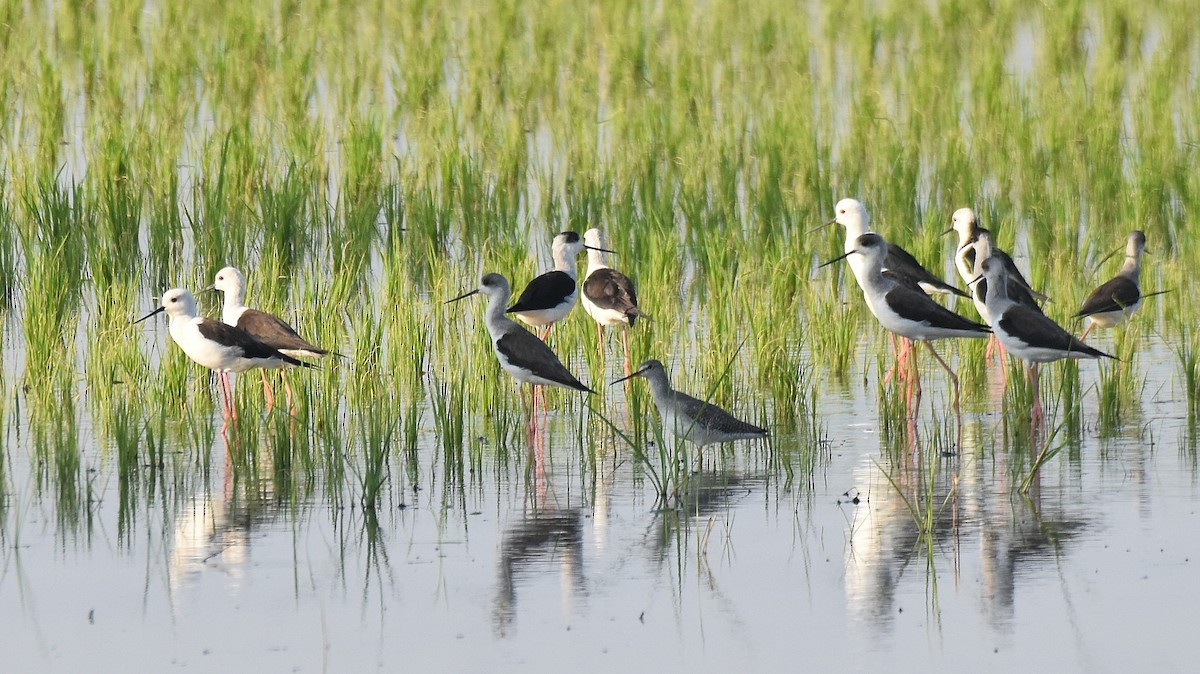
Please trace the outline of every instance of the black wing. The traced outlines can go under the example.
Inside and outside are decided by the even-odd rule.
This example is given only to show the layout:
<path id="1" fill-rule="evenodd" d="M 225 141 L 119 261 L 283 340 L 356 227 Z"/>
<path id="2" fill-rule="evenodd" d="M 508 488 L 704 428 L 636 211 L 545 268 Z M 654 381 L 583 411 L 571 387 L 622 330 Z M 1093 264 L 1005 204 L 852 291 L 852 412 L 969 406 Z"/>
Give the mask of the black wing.
<path id="1" fill-rule="evenodd" d="M 912 290 L 920 292 L 924 292 L 920 285 L 919 281 L 913 277 L 890 268 L 883 270 L 882 275 L 886 278 L 892 280 L 901 285 Z"/>
<path id="2" fill-rule="evenodd" d="M 1032 347 L 1048 348 L 1085 354 L 1096 357 L 1115 358 L 1107 354 L 1085 344 L 1043 314 L 1023 305 L 1014 305 L 1004 312 L 999 324 L 1004 331 Z"/>
<path id="3" fill-rule="evenodd" d="M 268 313 L 252 309 L 246 309 L 238 319 L 237 327 L 244 330 L 266 345 L 277 350 L 301 350 L 323 355 L 330 352 L 312 344 L 298 335 L 290 325 L 278 317 Z"/>
<path id="4" fill-rule="evenodd" d="M 756 435 L 767 435 L 767 430 L 741 420 L 719 407 L 678 391 L 672 391 L 673 396 L 684 414 L 695 420 L 695 425 L 724 433 L 734 433 Z"/>
<path id="5" fill-rule="evenodd" d="M 553 308 L 558 306 L 576 290 L 576 282 L 567 273 L 555 270 L 543 274 L 536 277 L 525 287 L 516 303 L 507 309 L 506 313 L 542 310 Z"/>
<path id="6" fill-rule="evenodd" d="M 1016 303 L 1030 308 L 1040 314 L 1044 313 L 1029 289 L 1012 277 L 1008 277 L 1006 284 L 1007 295 L 1009 299 Z M 976 298 L 981 302 L 986 302 L 987 284 L 987 278 L 982 278 L 974 283 Z"/>
<path id="7" fill-rule="evenodd" d="M 938 328 L 985 333 L 992 332 L 988 326 L 972 321 L 940 305 L 923 292 L 914 290 L 901 284 L 887 292 L 884 297 L 885 302 L 895 313 L 905 317 L 919 317 L 930 325 Z"/>
<path id="8" fill-rule="evenodd" d="M 240 349 L 244 358 L 259 359 L 277 358 L 287 363 L 298 366 L 313 367 L 309 364 L 286 355 L 260 341 L 244 330 L 221 322 L 201 318 L 198 322 L 198 329 L 203 337 L 228 347 Z"/>
<path id="9" fill-rule="evenodd" d="M 1117 276 L 1097 288 L 1085 301 L 1075 317 L 1079 318 L 1099 313 L 1119 311 L 1134 305 L 1141 299 L 1141 293 L 1137 283 L 1125 276 Z"/>
<path id="10" fill-rule="evenodd" d="M 909 253 L 899 246 L 893 243 L 889 243 L 887 256 L 884 264 L 885 268 L 911 277 L 919 283 L 923 283 L 933 286 L 941 291 L 969 298 L 969 294 L 944 282 L 926 269 Z"/>
<path id="11" fill-rule="evenodd" d="M 1011 257 L 1005 252 L 994 247 L 992 250 L 992 256 L 1000 259 L 1003 263 L 1006 271 L 1010 279 L 1015 281 L 1026 289 L 1030 295 L 1039 300 L 1048 300 L 1047 296 L 1033 289 L 1031 285 L 1023 275 Z M 1010 297 L 1016 301 L 1016 298 L 1010 293 Z"/>
<path id="12" fill-rule="evenodd" d="M 644 316 L 637 305 L 636 291 L 632 282 L 627 276 L 616 270 L 609 268 L 600 268 L 589 275 L 583 285 L 583 293 L 592 303 L 601 308 L 618 311 L 628 316 L 630 325 L 634 323 L 635 317 Z"/>
<path id="13" fill-rule="evenodd" d="M 594 392 L 589 388 L 581 383 L 562 363 L 554 353 L 539 339 L 529 332 L 518 328 L 503 335 L 495 342 L 497 351 L 512 365 L 529 371 L 539 377 L 579 391 Z"/>

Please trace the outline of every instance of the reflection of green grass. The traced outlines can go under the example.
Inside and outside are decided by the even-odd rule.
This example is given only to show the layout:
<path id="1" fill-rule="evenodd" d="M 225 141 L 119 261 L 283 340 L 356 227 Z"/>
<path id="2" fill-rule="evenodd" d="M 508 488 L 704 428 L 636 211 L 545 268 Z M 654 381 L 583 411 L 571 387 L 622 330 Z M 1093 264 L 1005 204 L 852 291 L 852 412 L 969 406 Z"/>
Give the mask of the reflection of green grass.
<path id="1" fill-rule="evenodd" d="M 341 493 L 346 473 L 384 477 L 381 437 L 404 449 L 409 480 L 422 443 L 436 443 L 448 460 L 468 451 L 462 467 L 487 465 L 478 452 L 507 453 L 520 437 L 524 407 L 495 363 L 475 307 L 447 310 L 436 303 L 474 284 L 482 271 L 503 271 L 518 289 L 549 265 L 548 240 L 558 230 L 602 226 L 617 254 L 609 261 L 638 281 L 642 305 L 654 318 L 630 330 L 634 363 L 652 354 L 686 364 L 681 386 L 704 382 L 718 405 L 739 401 L 801 449 L 822 436 L 817 407 L 822 381 L 854 386 L 858 354 L 887 353 L 887 339 L 864 309 L 845 269 L 812 272 L 813 263 L 841 252 L 841 233 L 810 233 L 842 195 L 863 198 L 878 229 L 939 271 L 952 246 L 940 235 L 955 207 L 972 205 L 1037 286 L 1055 299 L 1046 310 L 1061 322 L 1114 263 L 1096 264 L 1137 223 L 1151 242 L 1142 285 L 1177 290 L 1113 333 L 1121 364 L 1045 367 L 1043 397 L 1074 440 L 1087 424 L 1079 400 L 1096 377 L 1100 428 L 1109 433 L 1136 416 L 1144 379 L 1136 357 L 1153 325 L 1193 325 L 1194 248 L 1174 247 L 1182 214 L 1196 211 L 1196 83 L 1182 63 L 1196 46 L 1188 6 L 1120 0 L 1055 10 L 1014 0 L 931 9 L 897 1 L 839 3 L 797 13 L 777 2 L 598 6 L 450 3 L 393 3 L 365 19 L 355 3 L 300 3 L 285 13 L 261 4 L 198 1 L 147 12 L 139 4 L 116 2 L 105 12 L 80 12 L 54 1 L 38 11 L 0 7 L 12 30 L 0 51 L 0 137 L 6 138 L 0 169 L 0 308 L 4 309 L 5 349 L 23 350 L 23 372 L 4 376 L 27 419 L 44 423 L 28 410 L 78 396 L 81 379 L 103 441 L 127 453 L 213 446 L 211 379 L 169 344 L 161 320 L 153 349 L 125 324 L 170 285 L 199 288 L 227 263 L 247 270 L 251 304 L 288 317 L 305 334 L 348 355 L 312 371 L 286 373 L 298 396 L 297 424 L 263 423 L 262 394 L 249 374 L 239 387 L 240 442 L 264 441 L 298 480 Z M 616 372 L 612 334 L 606 361 L 594 355 L 594 326 L 581 312 L 554 329 L 551 346 L 597 389 Z M 953 348 L 970 407 L 988 405 L 981 342 Z M 1183 334 L 1179 359 L 1191 416 L 1199 416 L 1195 339 Z M 634 385 L 629 392 L 630 440 L 644 446 L 649 396 Z M 1030 398 L 1016 375 L 1004 403 L 1013 428 L 1026 424 Z M 774 453 L 783 470 L 811 474 L 811 451 Z M 566 416 L 584 413 L 575 400 L 551 393 L 550 407 Z M 744 339 L 748 347 L 728 374 L 713 379 Z M 884 421 L 896 418 L 894 389 L 881 395 Z M 606 390 L 592 404 L 609 414 Z"/>

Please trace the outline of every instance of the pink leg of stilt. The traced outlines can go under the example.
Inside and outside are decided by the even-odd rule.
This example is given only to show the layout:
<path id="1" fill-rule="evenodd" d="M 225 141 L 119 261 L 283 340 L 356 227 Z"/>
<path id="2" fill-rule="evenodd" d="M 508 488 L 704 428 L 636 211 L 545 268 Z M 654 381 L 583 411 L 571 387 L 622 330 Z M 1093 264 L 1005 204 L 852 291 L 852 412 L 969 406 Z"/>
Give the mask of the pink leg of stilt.
<path id="1" fill-rule="evenodd" d="M 1031 412 L 1031 431 L 1036 433 L 1044 423 L 1044 413 L 1040 399 L 1040 373 L 1037 364 L 1029 364 L 1028 371 L 1033 401 Z"/>
<path id="2" fill-rule="evenodd" d="M 889 332 L 889 335 L 895 357 L 892 365 L 887 372 L 883 380 L 883 384 L 886 386 L 897 373 L 900 362 L 900 357 L 899 348 L 897 344 L 897 338 L 895 334 Z"/>
<path id="3" fill-rule="evenodd" d="M 1089 319 L 1088 324 L 1084 331 L 1080 337 L 1080 341 L 1085 341 L 1087 337 L 1094 328 L 1096 324 Z"/>
<path id="4" fill-rule="evenodd" d="M 925 341 L 924 344 L 947 373 L 951 382 L 953 394 L 954 407 L 956 416 L 961 416 L 960 405 L 960 392 L 959 381 L 957 376 L 941 356 L 936 351 L 930 342 Z"/>
<path id="5" fill-rule="evenodd" d="M 267 412 L 268 414 L 273 410 L 274 404 L 274 396 L 273 391 L 266 378 L 265 369 L 260 369 L 260 373 L 267 405 Z"/>
<path id="6" fill-rule="evenodd" d="M 628 334 L 629 328 L 627 325 L 622 327 L 622 338 L 624 350 L 624 373 L 627 378 L 632 373 L 631 366 L 629 340 Z"/>
<path id="7" fill-rule="evenodd" d="M 1007 377 L 1007 352 L 1003 345 L 997 340 L 998 361 L 1002 379 L 1003 385 L 1006 389 L 1008 380 Z"/>
<path id="8" fill-rule="evenodd" d="M 920 402 L 923 392 L 921 383 L 919 370 L 917 366 L 915 357 L 909 352 L 909 348 L 905 348 L 905 366 L 908 370 L 902 370 L 907 384 L 906 388 L 908 392 L 908 414 L 910 421 L 915 420 L 918 415 Z"/>
<path id="9" fill-rule="evenodd" d="M 222 372 L 218 375 L 223 401 L 223 424 L 221 429 L 222 435 L 227 431 L 231 418 L 236 418 L 235 409 L 233 403 L 232 385 L 230 381 L 230 375 L 226 372 Z"/>
<path id="10" fill-rule="evenodd" d="M 290 416 L 295 417 L 296 415 L 296 411 L 294 401 L 294 395 L 286 376 L 286 374 L 281 374 L 285 389 L 286 398 L 289 414 Z"/>

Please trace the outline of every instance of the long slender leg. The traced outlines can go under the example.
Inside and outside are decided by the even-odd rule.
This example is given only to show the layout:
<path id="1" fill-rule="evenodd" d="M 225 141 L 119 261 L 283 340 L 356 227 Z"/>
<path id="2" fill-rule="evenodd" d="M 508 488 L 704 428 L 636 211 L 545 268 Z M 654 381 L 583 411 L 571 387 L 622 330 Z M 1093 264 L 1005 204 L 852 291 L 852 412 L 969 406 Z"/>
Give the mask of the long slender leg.
<path id="1" fill-rule="evenodd" d="M 883 379 L 883 384 L 886 386 L 897 372 L 900 364 L 900 353 L 895 333 L 889 332 L 893 352 L 895 356 L 893 363 Z"/>
<path id="2" fill-rule="evenodd" d="M 219 381 L 221 385 L 221 392 L 224 399 L 223 408 L 224 414 L 223 416 L 222 435 L 227 431 L 231 418 L 235 418 L 233 402 L 232 385 L 229 378 L 231 376 L 226 371 L 219 374 Z"/>
<path id="3" fill-rule="evenodd" d="M 1006 389 L 1008 380 L 1007 375 L 1007 351 L 1001 343 L 997 339 L 997 346 L 999 361 L 999 365 L 1002 377 L 1003 385 Z"/>
<path id="4" fill-rule="evenodd" d="M 906 388 L 910 419 L 916 419 L 922 394 L 922 389 L 919 370 L 914 356 L 911 352 L 911 341 L 902 337 L 904 369 L 898 370 L 905 373 L 903 376 L 907 383 Z"/>
<path id="5" fill-rule="evenodd" d="M 622 338 L 624 349 L 624 373 L 627 377 L 632 373 L 631 366 L 629 339 L 629 326 L 625 324 L 622 328 Z"/>
<path id="6" fill-rule="evenodd" d="M 596 324 L 597 331 L 598 345 L 598 350 L 603 358 L 605 352 L 604 347 L 603 331 L 603 327 L 598 321 Z"/>
<path id="7" fill-rule="evenodd" d="M 274 405 L 274 393 L 267 380 L 265 369 L 260 369 L 260 373 L 264 389 L 264 393 L 267 405 L 267 411 L 268 415 L 273 409 Z"/>
<path id="8" fill-rule="evenodd" d="M 238 418 L 234 390 L 235 384 L 231 373 L 227 373 L 226 378 L 226 382 L 230 413 L 231 417 L 235 420 Z"/>
<path id="9" fill-rule="evenodd" d="M 294 395 L 289 383 L 285 372 L 281 371 L 281 377 L 284 384 L 287 404 L 290 417 L 296 417 L 296 410 L 294 402 Z"/>
<path id="10" fill-rule="evenodd" d="M 1028 367 L 1031 385 L 1031 391 L 1033 399 L 1031 414 L 1031 423 L 1034 431 L 1038 430 L 1044 422 L 1044 413 L 1040 397 L 1040 372 L 1037 363 L 1031 363 Z"/>
<path id="11" fill-rule="evenodd" d="M 1088 324 L 1084 331 L 1080 337 L 1080 341 L 1085 341 L 1087 337 L 1097 324 L 1095 322 L 1089 319 Z"/>
<path id="12" fill-rule="evenodd" d="M 943 358 L 939 355 L 930 342 L 926 341 L 924 343 L 930 352 L 947 373 L 950 379 L 952 386 L 955 411 L 959 413 L 960 403 L 960 395 L 959 380 L 957 376 Z"/>

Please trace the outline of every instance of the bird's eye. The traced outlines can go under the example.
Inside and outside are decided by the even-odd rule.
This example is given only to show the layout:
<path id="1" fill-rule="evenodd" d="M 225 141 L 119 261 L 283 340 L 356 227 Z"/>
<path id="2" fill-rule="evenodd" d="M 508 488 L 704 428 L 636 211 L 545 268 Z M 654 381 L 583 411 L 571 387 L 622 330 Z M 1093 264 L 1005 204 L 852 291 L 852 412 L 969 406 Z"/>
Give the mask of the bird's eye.
<path id="1" fill-rule="evenodd" d="M 839 210 L 839 214 L 845 214 L 846 212 L 846 210 L 844 208 Z"/>
<path id="2" fill-rule="evenodd" d="M 170 301 L 171 302 L 173 303 L 178 301 L 178 298 L 171 298 Z"/>

